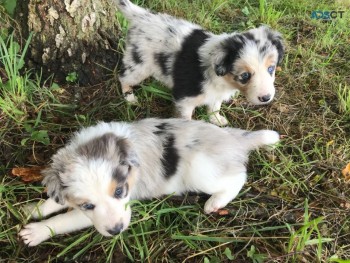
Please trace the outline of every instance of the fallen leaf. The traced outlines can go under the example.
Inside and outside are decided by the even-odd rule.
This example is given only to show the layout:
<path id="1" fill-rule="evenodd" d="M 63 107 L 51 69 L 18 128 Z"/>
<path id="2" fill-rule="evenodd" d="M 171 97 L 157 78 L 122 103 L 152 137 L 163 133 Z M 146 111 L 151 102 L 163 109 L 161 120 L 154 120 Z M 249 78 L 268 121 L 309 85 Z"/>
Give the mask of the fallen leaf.
<path id="1" fill-rule="evenodd" d="M 218 215 L 223 216 L 225 216 L 229 214 L 229 211 L 226 209 L 220 209 L 217 211 Z"/>
<path id="2" fill-rule="evenodd" d="M 346 181 L 350 181 L 350 163 L 348 163 L 346 167 L 342 170 L 342 173 L 345 178 Z"/>
<path id="3" fill-rule="evenodd" d="M 23 167 L 13 168 L 11 172 L 13 176 L 15 176 L 20 177 L 22 181 L 29 183 L 30 182 L 34 182 L 41 181 L 43 178 L 42 174 L 41 176 L 41 171 L 46 168 L 44 167 L 37 166 L 35 167 L 29 167 L 27 168 Z"/>

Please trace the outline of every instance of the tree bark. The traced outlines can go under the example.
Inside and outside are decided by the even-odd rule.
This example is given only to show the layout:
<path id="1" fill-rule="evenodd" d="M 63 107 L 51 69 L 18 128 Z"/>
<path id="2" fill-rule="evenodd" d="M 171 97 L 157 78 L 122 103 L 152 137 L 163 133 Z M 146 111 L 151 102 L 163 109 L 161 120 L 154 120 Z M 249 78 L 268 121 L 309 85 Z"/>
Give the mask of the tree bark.
<path id="1" fill-rule="evenodd" d="M 19 23 L 24 37 L 28 37 L 29 32 L 34 32 L 33 38 L 30 45 L 28 56 L 28 61 L 29 67 L 43 70 L 44 77 L 54 74 L 55 80 L 59 82 L 64 81 L 67 75 L 74 72 L 78 74 L 78 82 L 84 85 L 89 84 L 96 84 L 111 77 L 112 71 L 118 63 L 120 55 L 117 52 L 118 43 L 120 35 L 120 31 L 115 14 L 117 8 L 108 0 L 47 0 L 43 1 L 31 0 L 22 0 L 17 2 L 17 6 L 15 12 L 16 18 Z"/>

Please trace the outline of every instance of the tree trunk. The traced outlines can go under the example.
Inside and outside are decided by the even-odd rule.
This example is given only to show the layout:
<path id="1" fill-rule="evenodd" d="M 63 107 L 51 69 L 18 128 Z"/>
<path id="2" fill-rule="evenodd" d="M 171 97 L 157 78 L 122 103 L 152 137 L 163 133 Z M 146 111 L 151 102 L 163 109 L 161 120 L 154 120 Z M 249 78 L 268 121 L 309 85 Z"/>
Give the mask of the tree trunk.
<path id="1" fill-rule="evenodd" d="M 108 0 L 47 0 L 43 1 L 31 0 L 22 0 L 17 1 L 16 14 L 16 18 L 20 25 L 23 37 L 28 37 L 29 32 L 34 32 L 28 55 L 28 65 L 32 68 L 42 68 L 44 77 L 54 74 L 56 81 L 61 82 L 65 80 L 66 76 L 70 73 L 77 73 L 79 83 L 84 85 L 100 83 L 102 81 L 111 77 L 112 71 L 118 63 L 120 54 L 116 52 L 118 44 L 120 29 L 115 15 L 116 11 L 116 7 Z"/>

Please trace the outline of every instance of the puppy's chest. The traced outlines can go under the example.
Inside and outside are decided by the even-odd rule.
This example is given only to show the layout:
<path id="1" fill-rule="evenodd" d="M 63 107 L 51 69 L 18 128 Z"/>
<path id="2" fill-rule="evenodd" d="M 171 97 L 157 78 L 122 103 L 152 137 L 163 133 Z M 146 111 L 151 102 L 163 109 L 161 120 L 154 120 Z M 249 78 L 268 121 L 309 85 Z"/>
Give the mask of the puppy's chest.
<path id="1" fill-rule="evenodd" d="M 234 96 L 239 93 L 239 90 L 234 87 L 233 86 L 228 84 L 224 79 L 219 77 L 219 78 L 208 79 L 203 83 L 202 88 L 203 93 L 205 96 L 207 104 L 211 101 L 225 101 L 229 100 L 232 96 Z"/>

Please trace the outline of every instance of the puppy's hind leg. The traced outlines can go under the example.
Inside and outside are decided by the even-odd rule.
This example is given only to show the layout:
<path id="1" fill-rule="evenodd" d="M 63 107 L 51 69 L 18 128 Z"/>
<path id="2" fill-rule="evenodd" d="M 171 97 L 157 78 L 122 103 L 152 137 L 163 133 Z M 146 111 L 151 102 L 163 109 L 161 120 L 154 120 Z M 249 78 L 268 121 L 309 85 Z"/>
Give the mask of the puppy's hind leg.
<path id="1" fill-rule="evenodd" d="M 124 96 L 127 101 L 134 104 L 138 103 L 137 98 L 133 93 L 132 85 L 133 86 L 137 85 L 144 80 L 152 75 L 151 68 L 152 70 L 152 66 L 147 66 L 139 57 L 140 61 L 134 62 L 135 58 L 131 55 L 131 51 L 126 50 L 126 52 L 124 56 L 123 63 L 121 71 L 119 75 L 119 80 L 121 84 L 122 92 Z"/>
<path id="2" fill-rule="evenodd" d="M 247 177 L 246 173 L 240 173 L 242 174 L 230 175 L 217 179 L 219 180 L 218 185 L 222 188 L 217 191 L 209 198 L 205 204 L 204 209 L 205 213 L 209 214 L 210 213 L 216 212 L 220 209 L 224 207 L 232 200 L 236 197 L 246 181 L 246 177 Z"/>

